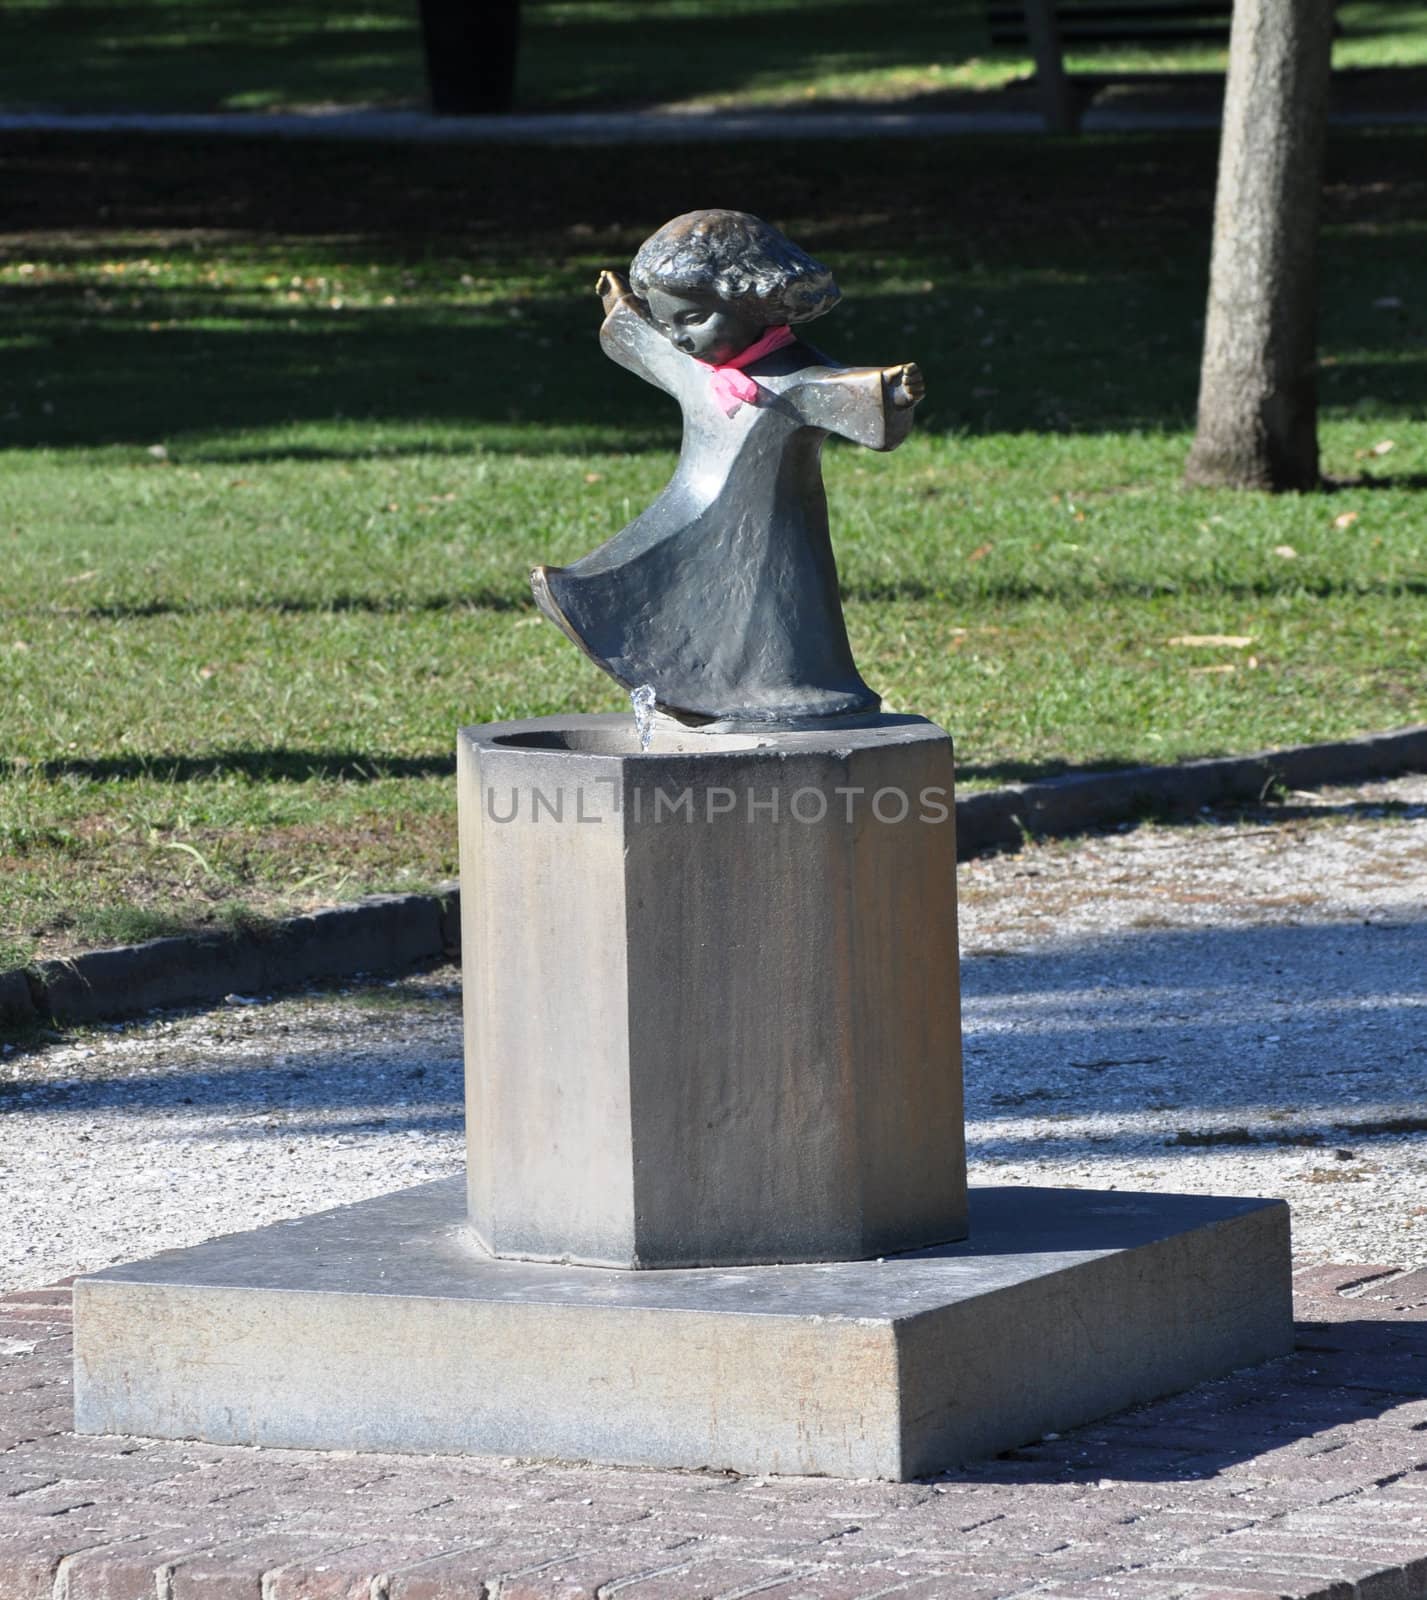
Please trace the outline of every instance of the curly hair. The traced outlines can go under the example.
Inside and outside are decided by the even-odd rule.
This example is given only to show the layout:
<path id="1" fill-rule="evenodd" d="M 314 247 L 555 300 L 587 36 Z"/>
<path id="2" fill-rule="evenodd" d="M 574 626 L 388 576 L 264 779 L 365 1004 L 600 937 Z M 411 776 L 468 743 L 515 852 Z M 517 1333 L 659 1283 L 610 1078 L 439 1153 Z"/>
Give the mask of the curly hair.
<path id="1" fill-rule="evenodd" d="M 630 266 L 629 281 L 635 293 L 643 298 L 651 288 L 674 294 L 707 295 L 762 317 L 766 326 L 810 321 L 830 310 L 841 297 L 831 272 L 770 225 L 749 213 L 711 208 L 684 214 L 665 224 L 641 245 Z"/>

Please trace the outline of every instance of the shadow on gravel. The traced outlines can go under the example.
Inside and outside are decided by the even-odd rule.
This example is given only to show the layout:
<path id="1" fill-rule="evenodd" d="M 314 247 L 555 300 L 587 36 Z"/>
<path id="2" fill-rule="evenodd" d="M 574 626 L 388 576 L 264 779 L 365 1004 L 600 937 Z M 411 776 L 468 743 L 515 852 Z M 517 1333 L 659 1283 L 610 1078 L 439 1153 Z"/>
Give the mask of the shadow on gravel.
<path id="1" fill-rule="evenodd" d="M 974 1160 L 1032 1160 L 1074 1154 L 1116 1160 L 1151 1147 L 1187 1161 L 1218 1145 L 1303 1145 L 1331 1164 L 1349 1160 L 1336 1147 L 1353 1140 L 1427 1130 L 1427 918 L 1388 922 L 1223 928 L 1149 929 L 1027 955 L 971 951 L 962 962 L 969 1155 Z M 188 1113 L 230 1112 L 233 1138 L 399 1127 L 457 1128 L 463 1119 L 458 1005 L 453 995 L 425 1001 L 374 989 L 352 996 L 338 1036 L 323 1043 L 324 1017 L 242 1038 L 239 1058 L 220 1011 L 212 1013 L 213 1067 L 202 1064 L 203 1035 L 186 1035 L 165 1067 L 161 1040 L 145 1046 L 145 1067 L 129 1071 L 120 1057 L 101 1075 L 14 1083 L 5 1099 L 13 1110 L 74 1112 L 120 1106 L 176 1112 L 175 1138 L 188 1130 Z"/>
<path id="2" fill-rule="evenodd" d="M 1187 905 L 1146 898 L 1138 929 L 1027 952 L 971 944 L 962 951 L 968 1155 L 975 1161 L 1030 1161 L 1073 1155 L 1114 1160 L 1151 1148 L 1188 1162 L 1206 1150 L 1236 1146 L 1297 1146 L 1319 1150 L 1330 1171 L 1352 1141 L 1427 1131 L 1427 917 L 1228 927 L 1155 926 L 1168 916 L 1183 923 Z M 202 1031 L 166 1050 L 158 1038 L 144 1047 L 144 1068 L 134 1071 L 120 1055 L 71 1080 L 17 1079 L 6 1086 L 6 1108 L 33 1113 L 122 1106 L 173 1109 L 178 1133 L 188 1112 L 232 1112 L 231 1138 L 258 1137 L 278 1126 L 294 1134 L 380 1126 L 455 1128 L 462 1122 L 457 1004 L 448 996 L 449 1023 L 413 1038 L 413 1018 L 435 1019 L 429 1002 L 375 989 L 352 996 L 344 1016 L 364 1019 L 324 1043 L 320 1022 L 285 1024 L 234 1045 L 219 1010 L 212 1014 L 213 1054 L 204 1062 Z M 354 752 L 243 752 L 243 769 L 262 776 L 309 776 L 358 764 Z M 1320 914 L 1310 896 L 1275 915 Z"/>
<path id="3" fill-rule="evenodd" d="M 964 952 L 963 982 L 969 1155 L 974 1159 L 1030 1160 L 1083 1152 L 1118 1160 L 1134 1148 L 1170 1147 L 1187 1158 L 1207 1146 L 1241 1144 L 1322 1146 L 1331 1160 L 1338 1144 L 1379 1134 L 1427 1131 L 1421 1109 L 1427 1095 L 1427 917 L 1385 921 L 1138 930 L 1028 954 L 992 949 Z M 1184 908 L 1146 904 L 1144 922 Z"/>
<path id="4" fill-rule="evenodd" d="M 45 1081 L 18 1079 L 0 1086 L 0 1111 L 76 1115 L 118 1108 L 173 1116 L 171 1137 L 179 1141 L 194 1136 L 194 1117 L 226 1116 L 227 1127 L 203 1127 L 202 1137 L 243 1139 L 346 1135 L 383 1131 L 460 1131 L 465 1123 L 459 998 L 450 994 L 387 1002 L 379 989 L 354 995 L 339 1038 L 324 1046 L 320 1034 L 332 1026 L 330 1014 L 299 1025 L 303 1039 L 289 1038 L 289 1023 L 274 1027 L 269 1043 L 259 1036 L 242 1041 L 242 1059 L 233 1059 L 233 1044 L 224 1037 L 224 1011 L 210 1013 L 213 1043 L 208 1056 L 227 1059 L 211 1070 L 192 1063 L 205 1049 L 204 1038 L 189 1036 L 173 1049 L 174 1065 L 162 1065 L 163 1042 L 144 1042 L 148 1064 L 135 1071 Z M 144 1040 L 142 1024 L 130 1033 L 135 1040 Z"/>
<path id="5" fill-rule="evenodd" d="M 1310 805 L 1281 804 L 1269 810 L 1243 812 L 1239 820 L 1246 821 L 1260 820 L 1266 823 L 1319 820 L 1330 817 L 1373 819 L 1398 818 L 1405 820 L 1419 820 L 1427 818 L 1427 804 L 1385 798 Z"/>

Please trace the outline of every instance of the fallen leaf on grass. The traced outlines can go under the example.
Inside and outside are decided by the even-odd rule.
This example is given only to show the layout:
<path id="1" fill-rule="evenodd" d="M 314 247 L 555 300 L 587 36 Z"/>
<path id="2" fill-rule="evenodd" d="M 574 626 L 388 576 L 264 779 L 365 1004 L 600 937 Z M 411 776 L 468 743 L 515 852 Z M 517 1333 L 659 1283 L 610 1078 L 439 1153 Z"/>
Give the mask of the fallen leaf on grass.
<path id="1" fill-rule="evenodd" d="M 597 472 L 585 472 L 583 481 L 587 484 L 595 484 L 603 481 L 604 474 Z"/>
<path id="2" fill-rule="evenodd" d="M 1272 553 L 1279 558 L 1286 560 L 1290 560 L 1297 559 L 1298 553 L 1294 547 L 1286 544 L 1282 544 L 1274 547 Z"/>
<path id="3" fill-rule="evenodd" d="M 1334 528 L 1342 530 L 1350 527 L 1360 519 L 1360 513 L 1356 511 L 1347 511 L 1334 518 L 1333 524 Z"/>
<path id="4" fill-rule="evenodd" d="M 1205 646 L 1235 648 L 1243 648 L 1253 643 L 1253 636 L 1218 634 L 1210 634 L 1198 635 L 1188 634 L 1172 637 L 1166 642 L 1171 646 Z"/>
<path id="5" fill-rule="evenodd" d="M 1188 669 L 1191 675 L 1212 675 L 1235 674 L 1239 668 L 1234 664 L 1215 665 L 1192 667 Z"/>
<path id="6" fill-rule="evenodd" d="M 66 585 L 72 585 L 90 581 L 98 575 L 98 569 L 90 569 L 62 579 L 62 583 Z"/>
<path id="7" fill-rule="evenodd" d="M 991 552 L 994 547 L 992 543 L 987 542 L 980 545 L 970 553 L 967 558 L 968 562 L 975 562 L 982 559 Z"/>
<path id="8" fill-rule="evenodd" d="M 1395 440 L 1386 439 L 1377 442 L 1370 448 L 1354 451 L 1354 459 L 1363 459 L 1367 457 L 1381 457 L 1391 452 L 1395 447 Z"/>

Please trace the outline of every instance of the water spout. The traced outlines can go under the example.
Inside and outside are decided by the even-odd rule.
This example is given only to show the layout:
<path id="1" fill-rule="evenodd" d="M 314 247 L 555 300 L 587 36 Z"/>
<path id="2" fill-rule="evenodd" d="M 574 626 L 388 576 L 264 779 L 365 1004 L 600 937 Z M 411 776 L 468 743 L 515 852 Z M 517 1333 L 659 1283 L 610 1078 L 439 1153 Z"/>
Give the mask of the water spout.
<path id="1" fill-rule="evenodd" d="M 655 690 L 651 685 L 643 684 L 631 691 L 631 701 L 637 734 L 641 751 L 648 751 L 652 740 L 655 709 Z"/>

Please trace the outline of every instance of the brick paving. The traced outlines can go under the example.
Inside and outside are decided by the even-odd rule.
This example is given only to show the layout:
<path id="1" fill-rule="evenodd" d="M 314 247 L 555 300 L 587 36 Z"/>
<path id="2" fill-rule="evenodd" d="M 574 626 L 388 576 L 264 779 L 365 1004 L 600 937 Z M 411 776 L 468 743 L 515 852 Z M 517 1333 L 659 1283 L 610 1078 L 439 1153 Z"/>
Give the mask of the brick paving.
<path id="1" fill-rule="evenodd" d="M 479 1458 L 362 1456 L 76 1436 L 70 1433 L 69 1293 L 63 1286 L 0 1299 L 0 1600 L 613 1600 L 871 1600 L 875 1596 L 1064 1600 L 1401 1600 L 1427 1597 L 1427 1271 L 1315 1265 L 1298 1271 L 1298 1350 L 1284 1360 L 938 1478 L 910 1484 L 752 1478 Z"/>

